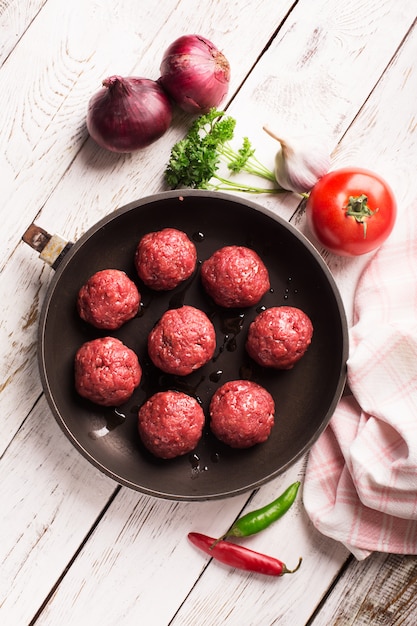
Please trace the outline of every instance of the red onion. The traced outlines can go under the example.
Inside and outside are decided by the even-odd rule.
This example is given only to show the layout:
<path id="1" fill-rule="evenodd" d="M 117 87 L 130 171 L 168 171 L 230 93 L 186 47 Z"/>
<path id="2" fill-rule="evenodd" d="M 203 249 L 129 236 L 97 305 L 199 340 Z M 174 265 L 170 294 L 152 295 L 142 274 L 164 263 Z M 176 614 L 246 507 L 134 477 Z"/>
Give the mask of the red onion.
<path id="1" fill-rule="evenodd" d="M 230 64 L 224 55 L 207 39 L 198 35 L 185 35 L 173 42 L 164 54 L 160 69 L 161 75 L 159 81 L 167 92 L 182 110 L 191 113 L 206 113 L 210 108 L 219 106 L 227 94 L 230 78 Z"/>
<path id="2" fill-rule="evenodd" d="M 89 101 L 87 117 L 87 128 L 92 138 L 102 147 L 115 152 L 125 153 L 146 147 L 161 137 L 167 131 L 172 119 L 172 106 L 168 97 L 158 82 L 149 79 L 132 77 L 123 78 L 116 75 L 103 80 L 103 87 Z"/>

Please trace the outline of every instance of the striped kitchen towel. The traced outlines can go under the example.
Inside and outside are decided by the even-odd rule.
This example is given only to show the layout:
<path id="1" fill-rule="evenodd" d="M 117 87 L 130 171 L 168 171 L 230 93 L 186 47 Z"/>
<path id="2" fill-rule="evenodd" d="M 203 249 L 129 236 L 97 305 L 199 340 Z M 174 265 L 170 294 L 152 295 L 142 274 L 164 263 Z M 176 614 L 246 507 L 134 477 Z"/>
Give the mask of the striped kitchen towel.
<path id="1" fill-rule="evenodd" d="M 374 551 L 404 554 L 417 554 L 417 210 L 412 205 L 398 215 L 396 226 L 388 240 L 370 259 L 356 287 L 353 324 L 350 330 L 350 352 L 348 362 L 348 384 L 352 394 L 342 398 L 328 427 L 313 447 L 308 458 L 303 497 L 305 507 L 312 522 L 320 532 L 341 542 L 360 560 Z"/>

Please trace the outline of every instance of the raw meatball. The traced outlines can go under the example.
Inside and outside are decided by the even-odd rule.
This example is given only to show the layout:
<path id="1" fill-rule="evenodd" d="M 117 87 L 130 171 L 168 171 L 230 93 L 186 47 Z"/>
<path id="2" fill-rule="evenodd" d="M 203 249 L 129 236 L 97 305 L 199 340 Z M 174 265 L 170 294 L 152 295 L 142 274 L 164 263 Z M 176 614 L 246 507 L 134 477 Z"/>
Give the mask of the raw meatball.
<path id="1" fill-rule="evenodd" d="M 309 317 L 300 309 L 290 306 L 270 307 L 260 313 L 250 325 L 246 342 L 246 349 L 249 355 L 259 364 L 266 367 L 281 369 L 291 369 L 298 360 L 303 356 L 311 342 L 313 331 L 313 326 Z"/>
<path id="2" fill-rule="evenodd" d="M 151 359 L 156 366 L 166 373 L 177 375 L 187 375 L 204 365 L 213 357 L 216 345 L 216 338 L 214 326 L 205 313 L 197 308 L 185 305 L 179 308 L 166 311 L 151 331 L 148 337 L 148 352 Z"/>
<path id="3" fill-rule="evenodd" d="M 140 303 L 140 295 L 135 284 L 123 271 L 116 269 L 107 269 L 96 272 L 79 290 L 77 301 L 77 310 L 82 319 L 100 329 L 117 329 L 137 314 Z"/>
<path id="4" fill-rule="evenodd" d="M 127 401 L 140 382 L 142 374 L 141 366 L 135 353 L 118 339 L 111 337 L 103 337 L 84 343 L 78 350 L 75 357 L 75 389 L 83 397 L 97 404 L 105 406 L 118 406 Z"/>
<path id="5" fill-rule="evenodd" d="M 165 459 L 169 459 L 192 452 L 201 438 L 205 420 L 204 411 L 196 399 L 184 393 L 175 391 L 163 391 L 157 393 L 147 400 L 138 412 L 138 430 L 143 443 L 148 450 L 156 456 Z"/>
<path id="6" fill-rule="evenodd" d="M 161 291 L 172 289 L 191 276 L 195 269 L 197 260 L 197 254 L 195 246 L 185 233 L 173 228 L 165 228 L 159 231 L 149 233 L 143 236 L 136 249 L 135 262 L 137 272 L 142 281 L 150 288 Z"/>
<path id="7" fill-rule="evenodd" d="M 270 283 L 268 271 L 262 260 L 254 250 L 241 246 L 226 246 L 216 251 L 210 258 L 203 262 L 201 269 L 201 279 L 204 288 L 217 305 L 228 308 L 239 307 L 247 307 L 257 304 L 270 287 Z"/>
<path id="8" fill-rule="evenodd" d="M 251 381 L 241 380 L 234 380 L 224 384 L 215 392 L 211 400 L 209 409 L 211 420 L 210 426 L 213 433 L 220 440 L 233 448 L 247 448 L 267 440 L 274 424 L 275 406 L 273 398 L 265 388 Z"/>

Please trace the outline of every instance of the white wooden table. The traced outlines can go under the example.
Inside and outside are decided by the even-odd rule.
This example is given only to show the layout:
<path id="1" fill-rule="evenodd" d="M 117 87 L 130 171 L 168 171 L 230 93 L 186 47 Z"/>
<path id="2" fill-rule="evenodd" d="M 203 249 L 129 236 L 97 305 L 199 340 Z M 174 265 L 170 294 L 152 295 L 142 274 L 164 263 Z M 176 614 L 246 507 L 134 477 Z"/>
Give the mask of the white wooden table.
<path id="1" fill-rule="evenodd" d="M 97 221 L 122 205 L 164 189 L 163 173 L 171 147 L 184 133 L 190 117 L 176 113 L 174 124 L 161 140 L 141 152 L 121 157 L 99 149 L 85 131 L 86 104 L 106 76 L 114 74 L 158 77 L 161 54 L 178 35 L 197 32 L 212 40 L 228 57 L 232 70 L 229 112 L 239 120 L 236 133 L 249 135 L 263 161 L 272 166 L 275 146 L 261 129 L 265 121 L 276 128 L 312 129 L 325 133 L 333 147 L 332 166 L 354 165 L 372 168 L 391 181 L 400 207 L 417 201 L 417 33 L 415 0 L 244 0 L 238 2 L 189 0 L 5 0 L 0 7 L 0 108 L 2 115 L 0 138 L 1 227 L 0 328 L 1 359 L 0 476 L 0 622 L 2 626 L 87 624 L 106 626 L 140 624 L 155 626 L 251 625 L 416 624 L 417 557 L 375 554 L 359 564 L 343 546 L 315 532 L 303 508 L 302 497 L 281 522 L 246 543 L 255 549 L 279 556 L 290 564 L 302 554 L 304 563 L 296 575 L 275 580 L 230 569 L 205 558 L 188 544 L 187 533 L 192 529 L 216 536 L 247 506 L 247 510 L 273 500 L 292 480 L 303 478 L 305 459 L 259 490 L 228 499 L 204 502 L 178 502 L 156 499 L 118 485 L 89 464 L 72 446 L 54 421 L 42 391 L 37 365 L 37 324 L 46 289 L 54 274 L 20 238 L 32 221 L 73 241 Z M 320 250 L 335 277 L 351 320 L 353 293 L 365 259 L 345 260 Z M 256 201 L 289 220 L 308 236 L 297 197 L 256 196 Z"/>

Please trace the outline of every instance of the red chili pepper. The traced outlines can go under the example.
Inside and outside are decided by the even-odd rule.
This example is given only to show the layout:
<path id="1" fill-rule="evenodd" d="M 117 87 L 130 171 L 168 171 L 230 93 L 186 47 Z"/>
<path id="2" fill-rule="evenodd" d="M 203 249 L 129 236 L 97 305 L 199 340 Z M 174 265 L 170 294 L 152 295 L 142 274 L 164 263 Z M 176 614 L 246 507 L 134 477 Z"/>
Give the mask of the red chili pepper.
<path id="1" fill-rule="evenodd" d="M 283 562 L 273 557 L 262 554 L 236 544 L 222 540 L 218 541 L 208 536 L 191 531 L 188 535 L 190 542 L 207 554 L 211 556 L 215 559 L 227 565 L 244 570 L 251 571 L 273 576 L 282 576 L 283 574 L 295 572 L 300 566 L 302 560 L 300 556 L 299 562 L 294 570 L 289 570 Z"/>

